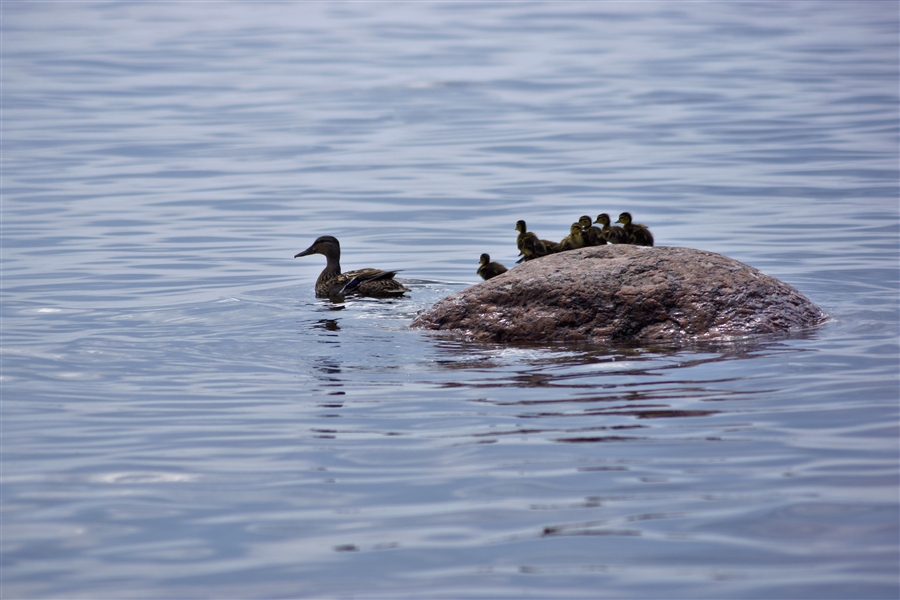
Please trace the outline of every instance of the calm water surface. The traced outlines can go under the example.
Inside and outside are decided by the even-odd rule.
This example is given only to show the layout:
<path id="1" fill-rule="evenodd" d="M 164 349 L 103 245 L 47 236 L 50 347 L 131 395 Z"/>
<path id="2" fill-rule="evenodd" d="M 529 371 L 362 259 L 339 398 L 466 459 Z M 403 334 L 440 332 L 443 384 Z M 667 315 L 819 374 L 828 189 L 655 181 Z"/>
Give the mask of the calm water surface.
<path id="1" fill-rule="evenodd" d="M 2 597 L 6 598 L 675 598 L 897 598 L 898 587 L 898 260 L 898 7 L 896 2 L 688 3 L 377 3 L 2 3 Z M 561 238 L 578 215 L 624 210 L 651 226 L 658 244 L 695 247 L 733 256 L 797 287 L 831 315 L 826 325 L 787 336 L 671 347 L 630 345 L 501 347 L 470 344 L 407 328 L 418 311 L 473 282 L 480 252 L 512 266 L 517 218 L 544 237 Z M 290 258 L 322 233 L 341 238 L 344 267 L 398 268 L 413 293 L 401 300 L 331 303 L 312 296 L 323 257 Z"/>

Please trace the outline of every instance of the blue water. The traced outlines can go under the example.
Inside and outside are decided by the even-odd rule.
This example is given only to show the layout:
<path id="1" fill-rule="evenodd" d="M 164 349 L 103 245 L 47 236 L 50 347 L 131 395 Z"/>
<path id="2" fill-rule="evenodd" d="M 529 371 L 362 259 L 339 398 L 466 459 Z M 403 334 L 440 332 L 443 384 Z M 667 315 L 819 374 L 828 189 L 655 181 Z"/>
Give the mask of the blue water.
<path id="1" fill-rule="evenodd" d="M 897 2 L 765 3 L 2 3 L 2 21 L 2 381 L 2 484 L 0 597 L 12 598 L 897 598 L 899 594 L 900 234 L 898 214 L 900 19 Z M 562 238 L 577 216 L 626 210 L 651 227 L 658 243 L 724 253 L 791 284 L 829 313 L 827 324 L 788 335 L 685 346 L 487 346 L 408 329 L 417 312 L 474 282 L 480 253 L 513 266 L 516 219 L 546 238 Z M 323 257 L 290 258 L 324 233 L 342 240 L 344 268 L 397 268 L 412 293 L 404 299 L 330 302 L 312 294 Z"/>

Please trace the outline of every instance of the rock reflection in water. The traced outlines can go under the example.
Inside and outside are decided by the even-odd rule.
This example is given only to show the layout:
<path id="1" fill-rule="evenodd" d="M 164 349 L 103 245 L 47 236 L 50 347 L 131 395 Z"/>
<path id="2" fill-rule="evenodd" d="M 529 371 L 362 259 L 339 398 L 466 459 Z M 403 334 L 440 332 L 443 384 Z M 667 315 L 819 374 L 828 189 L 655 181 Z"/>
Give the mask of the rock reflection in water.
<path id="1" fill-rule="evenodd" d="M 470 343 L 446 342 L 440 345 L 443 356 L 438 363 L 442 368 L 477 372 L 477 377 L 458 376 L 442 385 L 484 391 L 484 396 L 471 401 L 514 410 L 514 419 L 530 421 L 527 427 L 512 426 L 472 434 L 481 443 L 513 435 L 541 435 L 559 443 L 635 442 L 655 439 L 661 429 L 649 422 L 673 419 L 683 420 L 674 437 L 683 441 L 724 441 L 721 435 L 703 431 L 711 425 L 701 425 L 702 421 L 718 416 L 717 427 L 723 426 L 721 418 L 735 413 L 733 401 L 751 400 L 767 390 L 748 390 L 740 365 L 745 358 L 776 357 L 809 351 L 789 344 L 801 334 L 774 340 L 770 337 L 699 343 L 688 347 L 644 346 L 624 344 L 574 348 L 560 345 L 552 347 L 479 345 Z M 728 361 L 735 362 L 732 368 L 710 367 Z M 743 418 L 732 427 L 738 429 L 748 425 Z M 702 405 L 710 402 L 719 403 L 714 409 Z M 666 437 L 673 438 L 671 426 L 666 429 Z M 691 432 L 682 437 L 680 431 Z"/>

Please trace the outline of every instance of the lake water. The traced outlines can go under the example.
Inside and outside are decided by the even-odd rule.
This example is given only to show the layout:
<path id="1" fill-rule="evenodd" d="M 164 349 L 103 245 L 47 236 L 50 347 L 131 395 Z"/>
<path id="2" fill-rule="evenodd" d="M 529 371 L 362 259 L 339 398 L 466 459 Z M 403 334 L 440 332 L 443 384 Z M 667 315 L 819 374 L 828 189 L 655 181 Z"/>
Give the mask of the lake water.
<path id="1" fill-rule="evenodd" d="M 2 3 L 2 598 L 898 598 L 900 252 L 898 225 L 898 98 L 900 51 L 897 2 L 687 3 Z M 562 238 L 577 216 L 627 210 L 651 227 L 658 243 L 726 253 L 796 287 L 830 314 L 824 326 L 785 335 L 686 346 L 490 346 L 449 339 L 407 327 L 419 311 L 474 282 L 481 252 L 512 267 L 518 218 L 543 237 Z M 413 293 L 400 300 L 323 301 L 312 294 L 324 257 L 291 258 L 323 233 L 342 240 L 344 268 L 396 268 Z"/>

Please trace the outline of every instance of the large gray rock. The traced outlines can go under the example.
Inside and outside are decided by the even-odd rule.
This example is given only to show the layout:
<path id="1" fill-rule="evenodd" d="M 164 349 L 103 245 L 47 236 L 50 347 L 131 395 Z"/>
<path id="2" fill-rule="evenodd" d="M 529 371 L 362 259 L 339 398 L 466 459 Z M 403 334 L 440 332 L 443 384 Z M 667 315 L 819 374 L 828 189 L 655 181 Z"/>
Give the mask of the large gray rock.
<path id="1" fill-rule="evenodd" d="M 413 327 L 452 331 L 477 340 L 503 342 L 547 341 L 551 340 L 578 341 L 632 340 L 653 341 L 696 339 L 774 333 L 817 324 L 825 318 L 823 311 L 792 287 L 749 266 L 716 253 L 679 247 L 648 247 L 625 245 L 605 245 L 555 254 L 524 263 L 499 276 L 470 287 L 440 301 L 414 319 Z"/>

